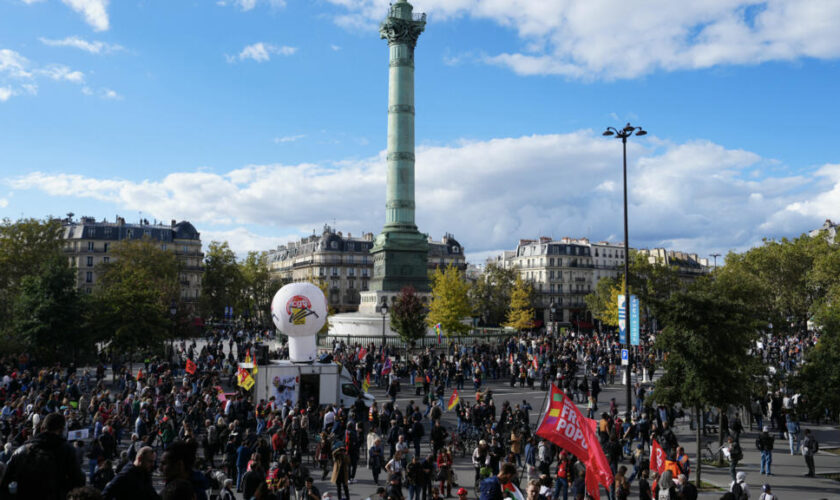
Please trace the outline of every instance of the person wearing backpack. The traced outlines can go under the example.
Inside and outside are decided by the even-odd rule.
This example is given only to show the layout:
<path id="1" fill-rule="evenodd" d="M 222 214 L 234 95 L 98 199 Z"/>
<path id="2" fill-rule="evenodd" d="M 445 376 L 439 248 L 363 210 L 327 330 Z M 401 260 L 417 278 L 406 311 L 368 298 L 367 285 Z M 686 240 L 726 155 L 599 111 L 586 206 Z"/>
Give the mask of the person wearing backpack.
<path id="1" fill-rule="evenodd" d="M 75 452 L 63 435 L 66 421 L 61 413 L 49 413 L 41 423 L 41 432 L 14 452 L 8 464 L 0 486 L 0 500 L 21 499 L 64 500 L 70 490 L 85 485 L 85 477 L 77 461 Z"/>
<path id="2" fill-rule="evenodd" d="M 732 481 L 736 481 L 736 468 L 739 461 L 743 459 L 743 452 L 740 445 L 738 441 L 731 436 L 729 436 L 728 439 L 729 461 L 729 466 L 730 474 Z"/>
<path id="3" fill-rule="evenodd" d="M 732 493 L 735 500 L 748 500 L 750 497 L 750 493 L 748 484 L 746 482 L 746 473 L 742 471 L 737 473 L 736 481 L 735 479 L 730 486 L 730 492 Z"/>
<path id="4" fill-rule="evenodd" d="M 815 473 L 814 454 L 819 451 L 819 443 L 813 436 L 809 428 L 804 431 L 804 439 L 802 447 L 802 451 L 808 470 L 806 474 L 807 477 L 815 477 Z"/>

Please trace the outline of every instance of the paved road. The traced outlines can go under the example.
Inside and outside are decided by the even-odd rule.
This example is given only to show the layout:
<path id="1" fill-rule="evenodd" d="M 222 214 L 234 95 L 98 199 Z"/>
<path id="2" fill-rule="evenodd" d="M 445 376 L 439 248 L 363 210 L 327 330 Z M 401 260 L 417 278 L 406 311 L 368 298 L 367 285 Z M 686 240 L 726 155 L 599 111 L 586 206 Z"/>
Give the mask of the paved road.
<path id="1" fill-rule="evenodd" d="M 753 499 L 759 498 L 762 483 L 769 483 L 780 499 L 840 499 L 840 482 L 822 478 L 807 478 L 802 476 L 806 471 L 803 457 L 786 454 L 787 444 L 784 440 L 776 440 L 777 451 L 774 455 L 773 476 L 759 476 L 760 455 L 753 445 L 757 433 L 748 431 L 741 435 L 745 456 L 739 469 L 747 472 L 747 481 L 751 488 Z M 497 407 L 501 408 L 502 402 L 509 401 L 512 405 L 527 400 L 534 409 L 531 415 L 531 422 L 536 424 L 545 396 L 545 391 L 518 388 L 511 389 L 507 383 L 490 383 Z M 719 498 L 729 483 L 728 468 L 719 469 L 703 466 L 703 480 L 720 487 L 720 491 L 701 493 L 701 498 Z M 376 489 L 369 470 L 360 465 L 357 475 L 357 483 L 349 485 L 352 498 L 364 499 L 375 494 Z M 811 428 L 819 440 L 821 449 L 840 447 L 840 432 L 833 426 L 808 426 L 803 424 L 803 428 Z M 471 499 L 474 473 L 468 453 L 465 458 L 455 457 L 455 470 L 459 480 L 470 489 Z M 695 457 L 694 433 L 688 428 L 688 419 L 676 426 L 675 430 L 681 443 L 688 449 L 695 471 L 697 461 Z M 822 451 L 816 458 L 817 473 L 840 472 L 840 456 Z M 600 397 L 601 408 L 607 405 L 611 397 L 615 397 L 620 404 L 625 398 L 623 385 L 606 386 Z M 404 407 L 409 400 L 420 401 L 413 395 L 413 387 L 409 393 L 405 388 L 397 399 L 398 406 Z M 475 392 L 469 386 L 459 393 L 462 399 L 474 401 Z M 448 428 L 455 428 L 455 418 L 452 412 L 445 412 L 444 421 Z M 323 492 L 327 491 L 335 493 L 334 486 L 326 482 L 316 481 L 316 486 Z M 379 400 L 385 400 L 384 391 L 372 388 L 371 392 Z M 638 498 L 637 482 L 631 488 L 631 498 Z M 424 443 L 423 454 L 429 450 L 428 445 Z M 452 391 L 448 390 L 445 397 L 448 398 Z"/>

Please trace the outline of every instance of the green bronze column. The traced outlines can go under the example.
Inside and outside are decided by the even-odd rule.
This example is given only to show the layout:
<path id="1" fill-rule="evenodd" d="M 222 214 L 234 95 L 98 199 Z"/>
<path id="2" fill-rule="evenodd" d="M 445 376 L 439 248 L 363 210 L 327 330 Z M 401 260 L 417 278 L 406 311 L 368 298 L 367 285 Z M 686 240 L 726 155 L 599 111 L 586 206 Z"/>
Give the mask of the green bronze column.
<path id="1" fill-rule="evenodd" d="M 414 132 L 414 52 L 417 41 L 425 26 L 425 15 L 413 16 L 413 5 L 403 0 L 393 4 L 388 18 L 381 24 L 380 31 L 381 37 L 388 40 L 390 56 L 388 118 L 387 158 L 386 229 L 416 229 L 414 214 L 415 207 L 414 186 L 415 143 Z"/>
<path id="2" fill-rule="evenodd" d="M 414 122 L 415 117 L 414 98 L 414 53 L 418 38 L 425 28 L 425 14 L 413 14 L 413 6 L 405 0 L 397 0 L 391 5 L 388 17 L 380 25 L 380 38 L 387 39 L 389 48 L 389 88 L 388 111 L 386 216 L 383 231 L 378 235 L 371 251 L 374 262 L 374 272 L 371 284 L 371 292 L 399 292 L 404 286 L 412 286 L 419 292 L 429 292 L 427 269 L 428 237 L 418 231 L 415 221 L 415 145 Z"/>

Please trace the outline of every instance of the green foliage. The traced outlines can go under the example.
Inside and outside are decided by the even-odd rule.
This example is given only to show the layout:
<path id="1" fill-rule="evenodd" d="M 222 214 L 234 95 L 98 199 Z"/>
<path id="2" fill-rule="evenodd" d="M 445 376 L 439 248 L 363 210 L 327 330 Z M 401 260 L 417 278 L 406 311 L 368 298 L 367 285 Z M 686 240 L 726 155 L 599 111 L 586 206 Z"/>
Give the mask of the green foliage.
<path id="1" fill-rule="evenodd" d="M 653 396 L 656 401 L 668 404 L 680 402 L 686 407 L 702 407 L 706 405 L 721 407 L 745 402 L 754 391 L 763 369 L 758 359 L 750 354 L 758 335 L 758 323 L 753 310 L 739 297 L 730 294 L 714 280 L 701 277 L 685 290 L 673 294 L 665 304 L 663 320 L 667 326 L 657 338 L 656 347 L 667 352 L 662 379 L 658 381 Z"/>
<path id="2" fill-rule="evenodd" d="M 518 330 L 533 328 L 534 310 L 531 306 L 532 287 L 530 283 L 524 281 L 517 275 L 511 295 L 510 307 L 507 316 L 507 320 L 504 326 Z"/>
<path id="3" fill-rule="evenodd" d="M 202 288 L 200 301 L 202 314 L 206 317 L 223 318 L 225 307 L 234 306 L 236 314 L 241 314 L 243 281 L 242 270 L 236 261 L 236 255 L 230 248 L 227 242 L 211 241 L 205 255 L 205 270 L 202 280 Z"/>
<path id="4" fill-rule="evenodd" d="M 798 375 L 794 380 L 793 385 L 802 396 L 799 403 L 811 418 L 823 416 L 826 409 L 832 418 L 836 418 L 840 413 L 840 392 L 835 389 L 840 386 L 840 331 L 833 328 L 829 330 L 825 328 L 816 346 L 806 353 L 805 362 Z"/>
<path id="5" fill-rule="evenodd" d="M 514 269 L 507 269 L 494 264 L 488 264 L 479 278 L 470 289 L 470 297 L 473 310 L 482 317 L 486 325 L 500 325 L 506 321 L 512 293 L 517 274 Z"/>
<path id="6" fill-rule="evenodd" d="M 3 219 L 0 223 L 0 315 L 5 318 L 10 318 L 24 277 L 40 275 L 43 263 L 60 254 L 63 242 L 61 221 L 57 219 L 49 218 L 43 220 L 28 218 L 13 222 L 9 219 Z M 6 334 L 10 333 L 8 329 L 9 323 L 6 322 Z"/>
<path id="7" fill-rule="evenodd" d="M 473 314 L 469 299 L 469 285 L 465 280 L 462 272 L 450 264 L 445 270 L 436 269 L 432 275 L 432 298 L 426 320 L 427 326 L 432 327 L 440 322 L 442 330 L 446 336 L 468 333 L 471 327 L 461 321 L 467 319 Z"/>
<path id="8" fill-rule="evenodd" d="M 91 338 L 82 334 L 86 331 L 81 328 L 82 302 L 76 288 L 75 269 L 68 266 L 67 260 L 62 256 L 55 254 L 43 262 L 38 274 L 23 277 L 19 294 L 16 298 L 12 320 L 13 329 L 22 343 L 22 347 L 32 354 L 40 363 L 75 362 L 77 352 L 92 350 L 94 346 Z"/>
<path id="9" fill-rule="evenodd" d="M 406 287 L 401 290 L 390 310 L 390 316 L 391 328 L 398 333 L 400 337 L 407 345 L 413 341 L 424 337 L 426 332 L 426 323 L 425 325 L 426 313 L 425 306 L 417 295 L 413 287 Z"/>
<path id="10" fill-rule="evenodd" d="M 94 321 L 103 340 L 111 339 L 115 348 L 124 351 L 132 351 L 150 346 L 159 346 L 163 340 L 171 337 L 174 331 L 170 308 L 173 302 L 181 313 L 185 307 L 177 307 L 180 293 L 179 274 L 179 265 L 175 254 L 161 249 L 158 244 L 148 239 L 123 241 L 114 245 L 112 252 L 114 259 L 99 266 L 102 273 L 99 287 L 94 294 L 95 304 L 91 304 L 91 311 L 97 315 L 89 320 Z"/>
<path id="11" fill-rule="evenodd" d="M 238 310 L 247 311 L 249 315 L 257 324 L 266 325 L 272 324 L 269 316 L 271 301 L 274 294 L 281 286 L 271 278 L 268 263 L 268 252 L 251 251 L 239 265 L 239 273 L 242 287 Z"/>

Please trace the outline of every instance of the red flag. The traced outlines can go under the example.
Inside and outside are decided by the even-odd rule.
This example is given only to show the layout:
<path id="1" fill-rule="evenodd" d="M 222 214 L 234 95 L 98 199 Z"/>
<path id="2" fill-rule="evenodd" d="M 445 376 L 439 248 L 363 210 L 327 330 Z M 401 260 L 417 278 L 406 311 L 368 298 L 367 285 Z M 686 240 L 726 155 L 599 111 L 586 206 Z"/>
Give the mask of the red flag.
<path id="1" fill-rule="evenodd" d="M 425 378 L 426 382 L 427 383 L 431 384 L 432 381 L 430 376 L 427 374 Z"/>
<path id="2" fill-rule="evenodd" d="M 381 371 L 382 376 L 383 375 L 388 375 L 391 371 L 392 367 L 390 358 L 386 358 L 385 362 Z"/>
<path id="3" fill-rule="evenodd" d="M 590 496 L 596 500 L 600 500 L 599 478 L 595 468 L 591 467 L 588 463 L 585 474 L 585 487 Z"/>
<path id="4" fill-rule="evenodd" d="M 584 418 L 577 406 L 553 384 L 544 417 L 537 429 L 536 434 L 548 440 L 574 455 L 584 464 L 593 477 L 586 480 L 587 490 L 594 497 L 599 498 L 597 484 L 602 484 L 608 489 L 613 480 L 612 473 L 603 451 L 600 446 L 589 419 Z"/>
<path id="5" fill-rule="evenodd" d="M 512 365 L 514 364 L 514 357 L 512 353 L 509 356 L 509 364 Z"/>
<path id="6" fill-rule="evenodd" d="M 143 378 L 143 374 L 142 369 L 139 369 L 138 371 L 137 378 L 138 380 Z"/>
<path id="7" fill-rule="evenodd" d="M 534 355 L 532 361 L 534 369 L 537 370 L 539 369 L 538 364 L 538 360 L 536 355 Z"/>
<path id="8" fill-rule="evenodd" d="M 196 370 L 197 370 L 197 366 L 192 360 L 188 358 L 186 361 L 185 371 L 190 374 L 195 374 Z"/>
<path id="9" fill-rule="evenodd" d="M 651 443 L 651 447 L 649 469 L 661 474 L 665 470 L 666 462 L 666 456 L 663 449 L 654 438 Z"/>
<path id="10" fill-rule="evenodd" d="M 363 361 L 367 353 L 367 351 L 365 348 L 361 348 L 361 349 L 358 354 L 358 357 L 359 361 Z"/>

